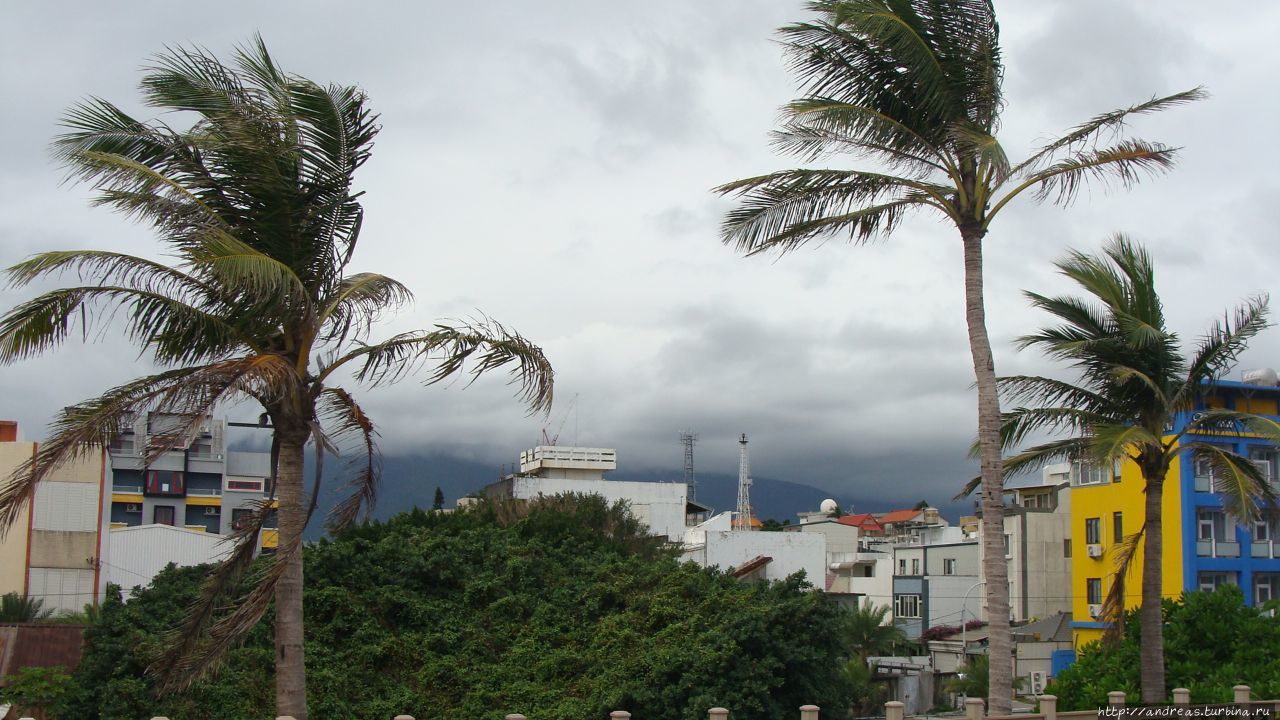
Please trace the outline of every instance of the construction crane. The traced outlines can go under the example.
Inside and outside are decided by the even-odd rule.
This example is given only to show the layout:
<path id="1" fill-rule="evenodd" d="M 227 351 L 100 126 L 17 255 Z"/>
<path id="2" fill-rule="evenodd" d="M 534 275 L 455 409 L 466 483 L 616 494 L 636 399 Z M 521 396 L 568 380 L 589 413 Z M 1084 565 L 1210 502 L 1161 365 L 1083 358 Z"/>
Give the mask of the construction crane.
<path id="1" fill-rule="evenodd" d="M 697 435 L 689 431 L 680 433 L 680 440 L 684 449 L 684 466 L 683 481 L 687 489 L 687 500 L 696 502 L 696 478 L 694 468 L 694 456 L 693 451 Z"/>
<path id="2" fill-rule="evenodd" d="M 756 523 L 752 513 L 749 494 L 752 483 L 749 468 L 748 439 L 746 434 L 742 433 L 739 440 L 740 446 L 740 457 L 739 478 L 736 516 L 733 521 L 733 527 L 743 530 L 756 530 Z"/>
<path id="3" fill-rule="evenodd" d="M 567 405 L 566 405 L 559 424 L 554 435 L 548 435 L 548 426 L 544 426 L 541 431 L 542 439 L 542 445 L 547 446 L 556 446 L 559 438 L 563 430 L 568 417 L 571 411 L 575 408 L 578 398 L 578 394 L 575 394 Z"/>

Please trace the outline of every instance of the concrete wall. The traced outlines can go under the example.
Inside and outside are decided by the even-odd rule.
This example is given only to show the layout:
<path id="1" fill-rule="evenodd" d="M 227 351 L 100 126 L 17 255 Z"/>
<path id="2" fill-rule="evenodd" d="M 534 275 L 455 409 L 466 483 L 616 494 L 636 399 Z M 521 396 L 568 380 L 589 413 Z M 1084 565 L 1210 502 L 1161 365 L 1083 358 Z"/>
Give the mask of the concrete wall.
<path id="1" fill-rule="evenodd" d="M 681 483 L 667 483 L 603 480 L 581 480 L 564 478 L 518 477 L 512 479 L 511 488 L 512 496 L 518 499 L 531 499 L 540 495 L 551 496 L 567 493 L 598 494 L 611 503 L 621 500 L 627 501 L 633 514 L 648 526 L 653 534 L 663 536 L 672 542 L 680 542 L 686 530 L 686 486 Z"/>
<path id="2" fill-rule="evenodd" d="M 956 560 L 954 575 L 976 576 L 981 573 L 979 541 L 965 542 L 967 543 L 929 546 L 925 546 L 925 575 L 940 576 L 945 575 L 945 560 Z"/>
<path id="3" fill-rule="evenodd" d="M 765 567 L 765 580 L 781 580 L 799 571 L 804 571 L 807 580 L 819 589 L 823 589 L 825 576 L 826 538 L 821 534 L 749 531 L 723 531 L 711 530 L 705 532 L 705 546 L 704 565 L 725 568 L 736 567 L 759 556 L 767 556 L 773 559 Z"/>
<path id="4" fill-rule="evenodd" d="M 964 608 L 963 618 L 965 622 L 975 619 L 985 619 L 984 599 L 984 588 L 980 587 L 969 591 L 980 578 L 976 575 L 931 576 L 927 579 L 928 599 L 927 627 L 942 625 L 960 625 L 962 616 L 960 609 Z M 968 591 L 967 601 L 963 598 Z"/>
<path id="5" fill-rule="evenodd" d="M 21 594 L 26 592 L 26 562 L 30 524 L 29 506 L 25 506 L 14 523 L 0 539 L 0 594 L 13 592 Z M 30 442 L 0 442 L 0 484 L 7 485 L 11 474 L 20 464 L 30 459 L 35 449 L 35 444 Z"/>

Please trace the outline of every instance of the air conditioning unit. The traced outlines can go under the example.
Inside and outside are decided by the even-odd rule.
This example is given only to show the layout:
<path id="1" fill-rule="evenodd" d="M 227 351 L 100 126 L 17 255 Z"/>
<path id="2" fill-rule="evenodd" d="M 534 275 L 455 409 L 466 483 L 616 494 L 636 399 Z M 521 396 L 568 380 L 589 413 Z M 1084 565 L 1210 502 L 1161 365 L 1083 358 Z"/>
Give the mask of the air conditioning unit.
<path id="1" fill-rule="evenodd" d="M 1030 674 L 1030 688 L 1031 694 L 1037 696 L 1043 694 L 1046 686 L 1046 673 L 1043 671 L 1032 671 Z"/>
<path id="2" fill-rule="evenodd" d="M 141 506 L 138 504 L 126 504 L 124 511 L 128 513 L 141 513 Z"/>
<path id="3" fill-rule="evenodd" d="M 1087 555 L 1091 558 L 1101 558 L 1103 555 L 1103 547 L 1099 544 L 1089 544 L 1087 547 Z"/>
<path id="4" fill-rule="evenodd" d="M 215 516 L 219 515 L 219 508 L 215 506 L 206 506 L 204 510 L 204 515 L 209 516 Z"/>
<path id="5" fill-rule="evenodd" d="M 1102 617 L 1102 604 L 1088 604 L 1088 612 L 1090 617 L 1096 620 Z"/>

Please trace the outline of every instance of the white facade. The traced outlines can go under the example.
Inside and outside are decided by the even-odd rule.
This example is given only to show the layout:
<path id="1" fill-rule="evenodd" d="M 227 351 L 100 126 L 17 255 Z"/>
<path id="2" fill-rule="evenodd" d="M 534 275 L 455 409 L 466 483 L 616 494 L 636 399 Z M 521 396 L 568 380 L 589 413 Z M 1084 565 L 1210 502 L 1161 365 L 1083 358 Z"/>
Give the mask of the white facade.
<path id="1" fill-rule="evenodd" d="M 1072 608 L 1071 560 L 1067 553 L 1070 540 L 1070 462 L 1045 466 L 1041 475 L 1012 479 L 1006 488 L 1005 528 L 1011 615 L 1014 621 L 1027 621 L 1048 617 L 1060 612 L 1070 612 Z"/>
<path id="2" fill-rule="evenodd" d="M 818 589 L 823 589 L 825 583 L 826 537 L 820 533 L 770 532 L 731 529 L 731 513 L 722 513 L 683 533 L 684 558 L 703 566 L 715 566 L 726 570 L 739 567 L 758 558 L 766 557 L 770 560 L 764 564 L 762 578 L 768 580 L 781 580 L 799 571 L 804 571 L 807 580 Z"/>
<path id="3" fill-rule="evenodd" d="M 680 542 L 686 529 L 686 486 L 681 483 L 644 482 L 597 479 L 552 478 L 516 476 L 511 479 L 511 498 L 525 499 L 569 493 L 596 494 L 602 496 L 607 502 L 626 501 L 633 515 L 650 528 L 652 534 L 666 536 L 670 542 Z"/>
<path id="4" fill-rule="evenodd" d="M 222 561 L 230 552 L 233 546 L 223 536 L 165 525 L 153 524 L 112 529 L 109 534 L 110 551 L 108 556 L 110 560 L 105 573 L 108 581 L 119 585 L 126 590 L 149 585 L 154 577 L 170 563 L 180 566 L 188 566 Z"/>

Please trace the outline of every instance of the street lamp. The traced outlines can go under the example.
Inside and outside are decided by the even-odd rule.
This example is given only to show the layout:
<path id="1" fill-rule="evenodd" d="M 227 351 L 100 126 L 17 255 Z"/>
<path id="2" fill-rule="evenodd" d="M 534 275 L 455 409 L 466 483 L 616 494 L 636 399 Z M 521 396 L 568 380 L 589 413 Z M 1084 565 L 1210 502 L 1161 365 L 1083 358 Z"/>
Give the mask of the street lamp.
<path id="1" fill-rule="evenodd" d="M 965 614 L 967 607 L 967 601 L 972 591 L 981 586 L 986 584 L 985 580 L 974 583 L 963 596 L 962 604 L 962 608 L 960 612 L 960 622 L 962 631 L 961 636 L 962 645 L 961 650 L 962 657 L 967 667 L 967 653 L 966 632 L 967 628 L 965 618 Z"/>

